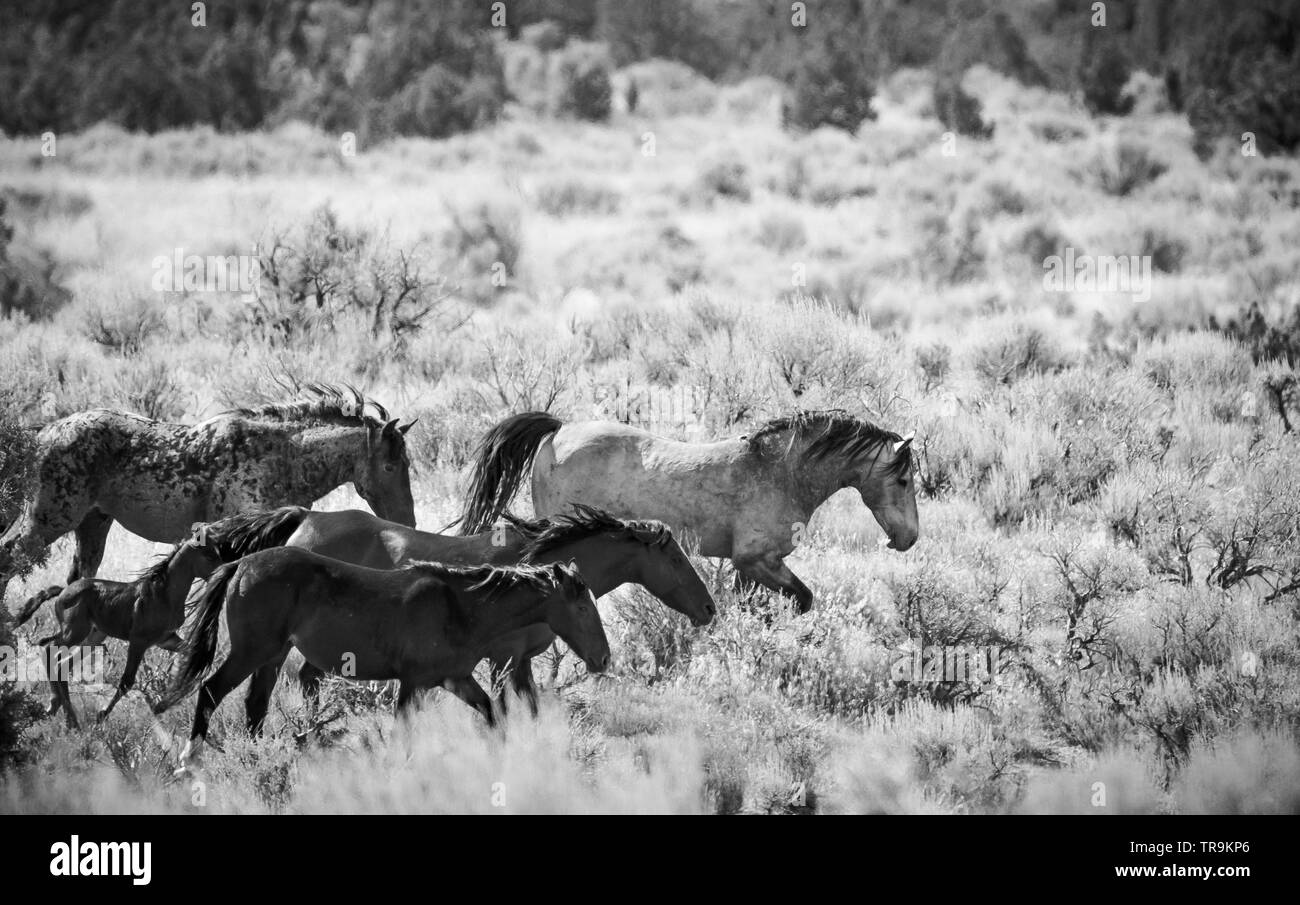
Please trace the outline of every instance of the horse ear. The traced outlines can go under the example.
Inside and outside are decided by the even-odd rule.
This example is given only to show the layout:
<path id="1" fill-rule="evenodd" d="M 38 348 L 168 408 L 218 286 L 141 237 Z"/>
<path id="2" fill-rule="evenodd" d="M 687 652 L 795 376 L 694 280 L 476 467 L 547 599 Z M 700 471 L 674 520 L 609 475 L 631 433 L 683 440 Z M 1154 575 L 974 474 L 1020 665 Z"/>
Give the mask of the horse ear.
<path id="1" fill-rule="evenodd" d="M 915 436 L 915 431 L 913 430 L 904 435 L 900 440 L 894 444 L 894 454 L 898 455 L 910 446 Z"/>
<path id="2" fill-rule="evenodd" d="M 394 436 L 398 428 L 398 423 L 399 419 L 392 419 L 384 424 L 381 432 L 381 436 Z"/>
<path id="3" fill-rule="evenodd" d="M 397 430 L 404 436 L 408 433 L 411 428 L 420 420 L 416 417 L 406 424 L 398 426 Z"/>

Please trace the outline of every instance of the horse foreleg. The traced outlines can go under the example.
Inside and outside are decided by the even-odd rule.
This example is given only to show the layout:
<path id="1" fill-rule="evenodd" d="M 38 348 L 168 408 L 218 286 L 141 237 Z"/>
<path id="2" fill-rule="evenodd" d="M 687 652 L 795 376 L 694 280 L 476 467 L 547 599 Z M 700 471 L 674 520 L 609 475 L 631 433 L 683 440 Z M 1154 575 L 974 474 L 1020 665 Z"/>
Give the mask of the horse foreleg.
<path id="1" fill-rule="evenodd" d="M 149 645 L 142 639 L 132 638 L 129 644 L 127 659 L 122 677 L 119 682 L 114 696 L 106 707 L 98 714 L 96 724 L 101 724 L 106 720 L 112 710 L 124 694 L 133 687 L 138 669 L 144 654 Z"/>
<path id="2" fill-rule="evenodd" d="M 85 516 L 75 530 L 76 550 L 69 573 L 68 585 L 80 578 L 94 578 L 101 563 L 105 552 L 107 538 L 113 522 L 113 518 L 95 509 Z"/>
<path id="3" fill-rule="evenodd" d="M 443 687 L 450 691 L 482 715 L 490 727 L 496 723 L 492 708 L 492 699 L 472 677 L 464 677 L 444 680 Z"/>
<path id="4" fill-rule="evenodd" d="M 274 654 L 257 657 L 231 651 L 231 655 L 213 675 L 203 684 L 198 693 L 194 721 L 190 737 L 180 757 L 181 766 L 178 772 L 183 773 L 206 740 L 212 715 L 223 699 L 258 668 L 274 658 Z"/>
<path id="5" fill-rule="evenodd" d="M 732 560 L 739 573 L 763 586 L 776 591 L 795 600 L 800 614 L 808 612 L 812 606 L 813 596 L 811 591 L 785 564 L 780 556 L 773 554 L 760 557 L 748 558 L 736 558 Z"/>
<path id="6" fill-rule="evenodd" d="M 525 699 L 528 704 L 531 714 L 535 719 L 539 714 L 539 694 L 534 679 L 531 666 L 531 657 L 522 657 L 515 666 L 512 673 L 513 687 L 519 697 Z"/>

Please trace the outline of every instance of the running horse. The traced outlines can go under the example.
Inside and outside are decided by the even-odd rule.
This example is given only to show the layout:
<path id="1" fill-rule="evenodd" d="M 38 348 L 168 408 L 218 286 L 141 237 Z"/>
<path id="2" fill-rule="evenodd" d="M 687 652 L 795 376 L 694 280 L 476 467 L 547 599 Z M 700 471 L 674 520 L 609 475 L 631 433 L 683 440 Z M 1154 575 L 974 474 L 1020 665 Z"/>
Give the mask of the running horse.
<path id="1" fill-rule="evenodd" d="M 264 665 L 279 665 L 295 646 L 316 668 L 360 681 L 399 680 L 398 713 L 406 711 L 417 691 L 442 685 L 494 724 L 491 700 L 471 675 L 495 638 L 543 621 L 572 647 L 592 672 L 603 672 L 609 666 L 610 650 L 592 594 L 573 565 L 460 567 L 416 562 L 396 570 L 375 570 L 344 563 L 297 548 L 281 547 L 254 553 L 215 571 L 196 604 L 195 625 L 173 684 L 155 710 L 161 712 L 185 698 L 201 681 L 193 728 L 180 762 L 186 765 L 206 738 L 211 715 L 224 697 Z M 249 731 L 257 732 L 265 718 L 270 696 L 251 683 L 246 704 Z M 223 609 L 230 638 L 229 655 L 210 678 L 203 680 L 215 657 Z"/>
<path id="2" fill-rule="evenodd" d="M 185 603 L 193 582 L 207 578 L 222 561 L 219 551 L 198 536 L 187 539 L 129 583 L 82 577 L 64 588 L 52 587 L 28 599 L 15 624 L 25 624 L 47 600 L 53 599 L 60 630 L 36 643 L 46 647 L 53 696 L 46 715 L 51 716 L 63 708 L 69 728 L 78 728 L 78 721 L 72 705 L 67 681 L 57 674 L 57 665 L 50 655 L 54 646 L 65 649 L 84 644 L 98 644 L 108 637 L 129 641 L 127 660 L 114 697 L 96 718 L 101 724 L 124 695 L 132 688 L 146 650 L 153 645 L 172 652 L 179 650 L 184 643 L 177 633 L 185 618 Z"/>
<path id="3" fill-rule="evenodd" d="M 525 520 L 506 514 L 505 521 L 478 535 L 460 536 L 424 532 L 390 522 L 358 510 L 328 512 L 292 507 L 226 519 L 204 526 L 204 535 L 226 560 L 280 546 L 298 547 L 345 562 L 377 569 L 394 569 L 413 561 L 434 561 L 457 566 L 536 564 L 572 561 L 597 599 L 626 583 L 636 583 L 698 627 L 709 623 L 717 611 L 712 596 L 668 527 L 660 522 L 618 519 L 602 511 L 581 505 L 555 519 Z M 530 660 L 550 646 L 557 636 L 544 621 L 497 639 L 488 651 L 494 684 L 502 683 L 508 671 L 514 689 L 537 714 L 538 696 Z M 268 699 L 278 677 L 279 663 L 260 668 L 250 682 L 250 695 Z M 307 661 L 298 673 L 306 698 L 314 695 L 323 673 Z M 498 701 L 505 710 L 505 695 Z"/>
<path id="4" fill-rule="evenodd" d="M 531 412 L 508 417 L 489 430 L 478 446 L 469 489 L 458 523 L 463 534 L 485 531 L 507 508 L 530 470 L 535 514 L 548 517 L 577 502 L 599 507 L 617 516 L 660 520 L 682 537 L 697 541 L 699 555 L 730 558 L 742 584 L 757 584 L 794 598 L 801 613 L 811 609 L 813 594 L 784 562 L 814 510 L 843 487 L 854 487 L 888 537 L 888 547 L 903 552 L 917 542 L 918 530 L 910 434 L 900 435 L 837 410 L 802 412 L 767 422 L 748 435 L 706 443 L 678 442 L 618 422 L 592 421 L 566 424 L 548 413 Z"/>
<path id="5" fill-rule="evenodd" d="M 195 425 L 172 424 L 118 411 L 98 410 L 79 413 L 49 424 L 39 433 L 35 487 L 19 517 L 0 538 L 0 603 L 8 580 L 15 574 L 20 551 L 27 560 L 39 560 L 58 537 L 75 531 L 76 549 L 67 583 L 96 576 L 111 525 L 116 520 L 128 530 L 151 541 L 174 543 L 186 537 L 192 525 L 246 512 L 293 504 L 306 505 L 348 482 L 378 515 L 413 527 L 415 520 L 405 435 L 411 424 L 399 426 L 383 406 L 351 387 L 312 384 L 298 401 L 227 412 Z"/>

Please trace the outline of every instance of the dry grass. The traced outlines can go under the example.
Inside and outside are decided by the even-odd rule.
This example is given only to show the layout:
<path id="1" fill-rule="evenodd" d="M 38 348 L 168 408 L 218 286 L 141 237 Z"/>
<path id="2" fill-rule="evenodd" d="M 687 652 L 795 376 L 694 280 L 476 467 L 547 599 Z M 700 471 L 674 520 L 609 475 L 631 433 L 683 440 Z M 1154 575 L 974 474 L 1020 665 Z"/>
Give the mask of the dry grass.
<path id="1" fill-rule="evenodd" d="M 735 598 L 718 564 L 699 562 L 723 609 L 713 626 L 695 632 L 627 588 L 604 605 L 618 668 L 597 682 L 561 660 L 541 719 L 491 733 L 440 692 L 409 726 L 395 723 L 378 691 L 334 689 L 336 720 L 309 734 L 293 683 L 280 688 L 266 739 L 245 736 L 238 692 L 219 710 L 201 789 L 167 778 L 189 715 L 177 710 L 156 726 L 137 695 L 120 705 L 107 729 L 72 732 L 45 721 L 28 738 L 33 764 L 0 780 L 4 811 L 937 812 L 1092 811 L 1093 782 L 1106 783 L 1108 811 L 1293 812 L 1300 678 L 1294 592 L 1270 599 L 1298 570 L 1296 444 L 1259 393 L 1266 369 L 1224 338 L 1180 330 L 1253 297 L 1276 306 L 1296 303 L 1300 211 L 1257 185 L 1300 182 L 1293 162 L 1215 171 L 1193 158 L 1187 124 L 1163 113 L 1130 118 L 1122 136 L 1058 98 L 1041 98 L 986 72 L 969 81 L 997 130 L 946 158 L 925 102 L 902 91 L 860 135 L 781 133 L 773 106 L 650 71 L 637 75 L 642 103 L 603 126 L 553 123 L 524 112 L 490 130 L 439 141 L 398 140 L 343 159 L 333 137 L 296 127 L 245 137 L 199 131 L 142 138 L 104 129 L 60 138 L 58 159 L 40 160 L 24 142 L 0 141 L 5 180 L 35 198 L 84 197 L 88 204 L 33 204 L 16 226 L 60 262 L 75 299 L 49 323 L 0 323 L 0 380 L 7 406 L 29 424 L 105 403 L 188 420 L 208 416 L 278 373 L 358 382 L 400 414 L 424 416 L 414 438 L 419 525 L 445 525 L 457 508 L 466 453 L 482 429 L 511 410 L 548 404 L 565 417 L 588 415 L 595 385 L 616 382 L 699 391 L 701 431 L 717 435 L 796 406 L 842 406 L 919 434 L 922 542 L 905 556 L 877 547 L 878 531 L 853 493 L 831 499 L 790 561 L 820 600 L 804 619 Z M 360 326 L 335 325 L 307 342 L 276 344 L 258 337 L 239 298 L 149 292 L 152 259 L 180 247 L 199 255 L 239 253 L 274 230 L 306 223 L 326 203 L 355 234 L 430 250 L 429 267 L 449 279 L 451 320 L 385 345 Z M 1150 299 L 1044 291 L 1040 259 L 1069 243 L 1080 253 L 1161 257 Z M 910 638 L 930 644 L 989 644 L 1006 651 L 996 684 L 895 683 L 890 670 Z M 102 575 L 125 577 L 155 549 L 115 528 Z M 60 578 L 70 553 L 65 539 L 42 568 L 11 587 L 7 607 Z M 141 687 L 155 693 L 168 661 L 155 651 Z M 1259 656 L 1257 675 L 1238 668 L 1243 651 Z M 321 505 L 358 505 L 342 490 Z"/>

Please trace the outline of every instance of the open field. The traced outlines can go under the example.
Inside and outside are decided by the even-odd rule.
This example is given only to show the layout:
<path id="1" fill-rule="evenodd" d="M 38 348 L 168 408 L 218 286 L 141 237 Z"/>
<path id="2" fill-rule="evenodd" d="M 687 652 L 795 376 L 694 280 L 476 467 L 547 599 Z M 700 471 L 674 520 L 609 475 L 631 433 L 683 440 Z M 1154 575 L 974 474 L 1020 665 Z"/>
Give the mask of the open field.
<path id="1" fill-rule="evenodd" d="M 951 156 L 918 79 L 901 72 L 876 97 L 880 116 L 857 131 L 783 132 L 770 84 L 683 82 L 668 65 L 642 64 L 640 107 L 597 126 L 537 118 L 521 109 L 490 128 L 443 140 L 402 138 L 343 156 L 338 137 L 300 125 L 233 136 L 199 128 L 144 137 L 104 126 L 60 138 L 56 157 L 41 157 L 38 140 L 0 139 L 0 178 L 18 248 L 48 253 L 72 299 L 47 321 L 0 320 L 0 409 L 29 427 L 90 407 L 117 407 L 186 422 L 278 392 L 275 379 L 350 381 L 418 425 L 410 434 L 419 527 L 435 531 L 458 513 L 471 446 L 501 416 L 539 408 L 582 419 L 619 388 L 652 400 L 641 420 L 668 436 L 729 436 L 793 408 L 843 408 L 900 432 L 916 429 L 921 540 L 906 554 L 889 551 L 858 496 L 845 490 L 819 511 L 789 564 L 818 596 L 813 613 L 797 617 L 776 599 L 740 600 L 718 561 L 696 560 L 721 605 L 715 623 L 698 631 L 638 589 L 624 588 L 602 601 L 616 665 L 600 678 L 561 655 L 537 666 L 548 692 L 542 717 L 491 731 L 449 694 L 434 692 L 409 726 L 393 720 L 391 690 L 330 683 L 320 721 L 306 721 L 295 682 L 282 679 L 264 739 L 246 736 L 239 691 L 219 709 L 198 785 L 169 779 L 192 712 L 181 706 L 156 723 L 138 692 L 125 699 L 105 727 L 70 731 L 52 719 L 26 729 L 17 766 L 0 777 L 0 811 L 1112 812 L 1300 812 L 1300 608 L 1300 468 L 1288 371 L 1206 324 L 1236 317 L 1252 302 L 1274 318 L 1300 305 L 1300 165 L 1292 158 L 1193 155 L 1186 119 L 1154 109 L 1119 119 L 1088 116 L 1073 100 L 975 68 L 966 83 L 995 129 L 990 139 L 956 136 Z M 351 290 L 320 306 L 290 300 L 264 271 L 261 296 L 153 289 L 155 257 L 266 254 L 278 239 L 292 262 L 316 251 Z M 1150 261 L 1149 294 L 1045 288 L 1044 260 L 1068 254 L 1134 256 Z M 953 682 L 897 673 L 916 645 L 998 650 L 994 680 Z M 129 577 L 164 550 L 114 528 L 101 576 Z M 3 601 L 10 614 L 35 590 L 62 582 L 69 538 Z M 413 261 L 428 310 L 383 309 Z M 159 695 L 171 655 L 151 651 L 139 688 Z M 362 506 L 350 490 L 330 495 L 317 508 Z M 50 632 L 46 612 L 20 631 L 29 640 Z M 110 677 L 121 668 L 122 646 L 110 642 Z"/>

